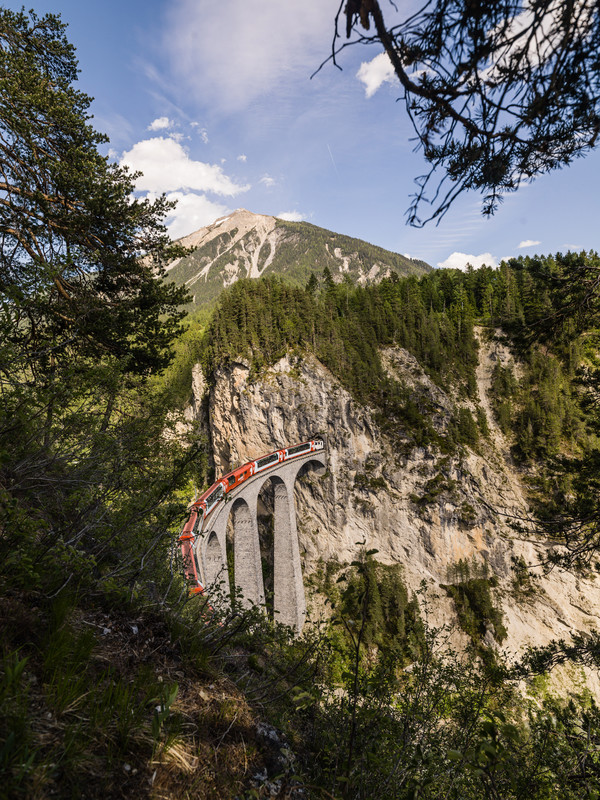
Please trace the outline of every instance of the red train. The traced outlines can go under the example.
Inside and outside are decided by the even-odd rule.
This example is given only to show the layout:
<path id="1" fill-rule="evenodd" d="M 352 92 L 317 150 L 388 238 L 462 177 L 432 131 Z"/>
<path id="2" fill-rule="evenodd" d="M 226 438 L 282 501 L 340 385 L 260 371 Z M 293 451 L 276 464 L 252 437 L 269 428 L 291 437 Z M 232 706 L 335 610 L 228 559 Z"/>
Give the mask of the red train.
<path id="1" fill-rule="evenodd" d="M 205 520 L 211 513 L 223 501 L 227 494 L 243 483 L 256 475 L 267 472 L 278 464 L 324 449 L 324 440 L 319 438 L 311 440 L 283 449 L 274 451 L 254 461 L 247 463 L 223 476 L 192 503 L 190 510 L 190 516 L 183 528 L 179 538 L 183 557 L 185 574 L 186 578 L 196 584 L 192 592 L 202 592 L 203 588 L 199 580 L 198 572 L 193 545 L 195 538 L 195 532 L 202 529 Z"/>

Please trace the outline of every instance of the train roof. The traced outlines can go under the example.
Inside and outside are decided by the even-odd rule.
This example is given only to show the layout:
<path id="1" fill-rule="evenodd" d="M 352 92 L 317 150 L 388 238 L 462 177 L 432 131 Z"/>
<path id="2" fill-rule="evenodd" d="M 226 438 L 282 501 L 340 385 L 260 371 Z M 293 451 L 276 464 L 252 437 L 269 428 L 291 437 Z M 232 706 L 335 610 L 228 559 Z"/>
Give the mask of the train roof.
<path id="1" fill-rule="evenodd" d="M 247 467 L 253 464 L 257 461 L 288 449 L 310 443 L 316 439 L 322 439 L 325 437 L 319 436 L 315 436 L 312 438 L 293 445 L 286 445 L 285 447 L 279 448 L 245 463 L 233 470 L 231 470 L 223 475 L 216 481 L 203 493 L 200 496 L 192 505 L 196 506 L 209 497 L 213 490 L 215 490 L 222 481 L 235 474 Z"/>

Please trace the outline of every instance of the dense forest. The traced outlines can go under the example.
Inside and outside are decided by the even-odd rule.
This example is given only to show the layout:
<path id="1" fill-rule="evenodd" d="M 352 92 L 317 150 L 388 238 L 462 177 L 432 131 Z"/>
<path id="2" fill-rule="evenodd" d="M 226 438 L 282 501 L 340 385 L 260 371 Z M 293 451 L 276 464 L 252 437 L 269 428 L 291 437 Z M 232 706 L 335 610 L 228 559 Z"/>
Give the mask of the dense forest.
<path id="1" fill-rule="evenodd" d="M 581 253 L 550 257 L 513 259 L 496 270 L 486 267 L 474 271 L 439 270 L 421 277 L 389 278 L 374 286 L 356 287 L 349 281 L 335 283 L 326 267 L 318 279 L 313 273 L 304 289 L 290 286 L 274 275 L 258 281 L 241 280 L 223 294 L 207 326 L 191 323 L 173 372 L 180 372 L 181 397 L 185 399 L 190 363 L 198 359 L 209 376 L 226 362 L 245 357 L 257 373 L 289 351 L 314 353 L 358 400 L 378 409 L 381 422 L 414 443 L 436 443 L 445 449 L 461 444 L 475 445 L 486 432 L 485 416 L 476 408 L 474 415 L 465 408 L 457 409 L 455 425 L 440 438 L 429 423 L 427 404 L 387 375 L 381 363 L 380 348 L 399 345 L 412 353 L 436 383 L 455 385 L 459 399 L 477 402 L 475 370 L 478 359 L 478 342 L 473 330 L 476 323 L 487 337 L 500 331 L 507 336 L 514 353 L 515 367 L 496 365 L 493 377 L 494 406 L 499 425 L 514 443 L 514 456 L 524 464 L 542 460 L 548 468 L 558 455 L 580 455 L 597 444 L 589 411 L 593 403 L 593 377 L 598 367 L 598 336 L 585 275 L 593 277 L 597 255 Z"/>
<path id="2" fill-rule="evenodd" d="M 169 279 L 179 286 L 186 286 L 191 296 L 184 308 L 189 314 L 202 309 L 212 309 L 224 288 L 240 277 L 278 275 L 292 286 L 303 287 L 313 272 L 326 268 L 355 282 L 359 280 L 374 283 L 386 274 L 419 275 L 432 270 L 429 265 L 417 259 L 411 259 L 352 237 L 330 231 L 305 222 L 289 222 L 263 215 L 256 215 L 241 209 L 220 220 L 213 228 L 203 229 L 192 235 L 192 241 L 201 241 L 187 253 L 168 266 Z"/>

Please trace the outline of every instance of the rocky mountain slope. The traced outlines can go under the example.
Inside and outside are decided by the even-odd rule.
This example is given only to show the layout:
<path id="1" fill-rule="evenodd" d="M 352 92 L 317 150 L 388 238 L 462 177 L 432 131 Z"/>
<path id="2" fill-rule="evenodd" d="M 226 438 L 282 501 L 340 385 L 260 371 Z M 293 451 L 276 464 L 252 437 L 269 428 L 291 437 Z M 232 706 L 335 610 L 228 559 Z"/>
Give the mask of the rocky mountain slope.
<path id="1" fill-rule="evenodd" d="M 303 358 L 287 355 L 253 380 L 247 363 L 239 361 L 219 370 L 213 386 L 208 389 L 198 366 L 194 371 L 194 399 L 187 412 L 190 418 L 203 419 L 210 437 L 217 475 L 284 443 L 301 441 L 319 432 L 327 436 L 330 468 L 325 478 L 308 475 L 297 483 L 296 505 L 305 579 L 316 570 L 320 562 L 353 560 L 361 541 L 378 551 L 378 561 L 403 564 L 406 586 L 413 592 L 426 582 L 430 624 L 456 622 L 456 608 L 446 589 L 460 560 L 485 570 L 498 581 L 493 595 L 504 615 L 505 639 L 490 625 L 484 642 L 510 658 L 530 647 L 599 627 L 600 586 L 592 574 L 576 576 L 556 568 L 547 576 L 539 566 L 551 546 L 530 532 L 516 532 L 510 523 L 516 518 L 527 521 L 530 515 L 519 475 L 511 461 L 506 443 L 491 414 L 489 398 L 492 365 L 511 359 L 503 340 L 481 341 L 478 374 L 479 404 L 486 414 L 491 434 L 476 450 L 461 446 L 452 455 L 441 455 L 429 447 L 404 447 L 382 430 L 372 409 L 359 405 L 322 364 L 310 355 Z M 387 372 L 430 401 L 435 409 L 433 424 L 441 431 L 449 422 L 456 398 L 431 382 L 411 353 L 399 348 L 387 348 L 380 353 Z M 530 573 L 523 573 L 522 563 L 537 565 Z M 454 641 L 464 644 L 467 639 L 457 630 Z"/>
<path id="2" fill-rule="evenodd" d="M 281 274 L 291 284 L 304 285 L 313 272 L 320 275 L 325 267 L 329 268 L 334 279 L 340 282 L 345 276 L 362 285 L 375 282 L 393 273 L 401 275 L 424 274 L 432 268 L 427 264 L 383 249 L 354 238 L 334 233 L 307 223 L 288 222 L 240 209 L 179 240 L 180 244 L 193 249 L 189 256 L 174 261 L 167 267 L 169 279 L 178 285 L 185 284 L 194 298 L 188 310 L 210 305 L 222 290 L 242 277 L 255 278 L 271 273 Z"/>

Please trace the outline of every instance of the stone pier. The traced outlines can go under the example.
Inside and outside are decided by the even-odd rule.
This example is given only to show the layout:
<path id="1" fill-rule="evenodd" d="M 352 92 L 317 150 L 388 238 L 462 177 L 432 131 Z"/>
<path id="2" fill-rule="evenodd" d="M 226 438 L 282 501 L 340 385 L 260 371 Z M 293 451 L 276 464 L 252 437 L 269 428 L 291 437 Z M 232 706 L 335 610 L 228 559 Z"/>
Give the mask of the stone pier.
<path id="1" fill-rule="evenodd" d="M 234 534 L 234 568 L 236 584 L 240 590 L 242 604 L 264 606 L 265 595 L 260 554 L 257 515 L 258 496 L 266 482 L 272 480 L 274 487 L 274 608 L 276 620 L 291 627 L 299 634 L 303 626 L 306 614 L 306 604 L 302 576 L 294 496 L 295 481 L 300 470 L 307 464 L 323 475 L 327 464 L 325 450 L 310 453 L 277 465 L 264 473 L 254 476 L 228 494 L 225 502 L 220 504 L 205 520 L 203 532 L 196 540 L 196 553 L 203 581 L 209 593 L 220 584 L 222 593 L 227 597 L 230 591 L 227 565 L 226 532 L 229 519 L 232 514 Z"/>

